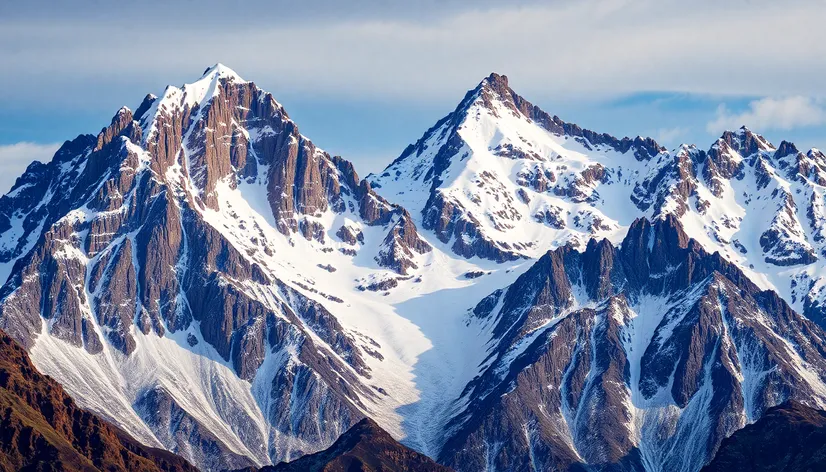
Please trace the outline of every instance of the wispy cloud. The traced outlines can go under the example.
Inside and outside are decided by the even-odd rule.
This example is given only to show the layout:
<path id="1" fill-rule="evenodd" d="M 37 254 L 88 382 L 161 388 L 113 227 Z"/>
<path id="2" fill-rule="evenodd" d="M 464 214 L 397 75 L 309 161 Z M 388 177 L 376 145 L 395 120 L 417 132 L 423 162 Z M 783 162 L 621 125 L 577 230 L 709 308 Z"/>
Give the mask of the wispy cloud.
<path id="1" fill-rule="evenodd" d="M 132 96 L 106 89 L 112 84 L 131 88 L 134 95 L 156 90 L 133 90 L 163 80 L 157 87 L 194 78 L 205 66 L 221 61 L 270 90 L 411 101 L 452 99 L 493 70 L 508 75 L 521 93 L 537 98 L 616 96 L 646 90 L 763 96 L 785 93 L 811 95 L 822 89 L 821 78 L 826 67 L 826 41 L 820 41 L 821 20 L 826 14 L 826 3 L 820 1 L 714 0 L 606 0 L 560 1 L 518 5 L 451 1 L 451 7 L 434 16 L 411 15 L 408 9 L 385 9 L 381 15 L 348 15 L 316 21 L 310 10 L 294 16 L 262 3 L 238 12 L 238 18 L 255 18 L 251 24 L 213 16 L 193 21 L 191 15 L 171 13 L 176 25 L 172 28 L 150 8 L 151 18 L 126 25 L 119 21 L 102 21 L 97 17 L 47 17 L 0 19 L 0 52 L 4 59 L 4 69 L 15 71 L 0 77 L 0 100 L 98 100 L 103 96 Z M 784 31 L 779 35 L 754 35 L 753 31 Z M 699 25 L 714 34 L 697 34 Z M 214 12 L 212 0 L 201 9 Z M 783 67 L 766 67 L 775 62 Z"/>
<path id="2" fill-rule="evenodd" d="M 320 144 L 353 159 L 387 147 L 394 156 L 457 103 L 466 92 L 491 71 L 507 74 L 515 90 L 547 111 L 591 129 L 632 137 L 646 130 L 666 143 L 703 142 L 709 120 L 733 127 L 734 118 L 751 110 L 743 102 L 751 97 L 811 97 L 823 94 L 822 76 L 826 75 L 826 42 L 820 39 L 826 4 L 823 0 L 697 0 L 688 2 L 681 0 L 424 0 L 410 3 L 400 0 L 319 1 L 252 0 L 228 6 L 224 0 L 173 2 L 158 0 L 123 2 L 33 0 L 24 2 L 0 2 L 0 55 L 5 73 L 0 75 L 0 142 L 52 141 L 99 129 L 122 104 L 135 108 L 146 93 L 161 94 L 167 84 L 179 85 L 197 79 L 206 66 L 221 61 L 276 96 L 309 135 Z M 821 145 L 812 126 L 776 136 Z M 366 104 L 384 114 L 350 117 L 348 108 L 331 103 Z M 335 116 L 360 126 L 346 137 L 329 119 L 317 116 Z M 626 110 L 604 104 L 631 96 Z M 713 108 L 720 102 L 729 104 L 717 117 Z M 83 116 L 89 125 L 70 127 L 55 123 L 80 123 Z M 14 135 L 14 129 L 43 130 Z M 25 127 L 12 121 L 28 116 Z M 779 31 L 783 34 L 758 34 L 754 31 Z M 748 125 L 763 128 L 753 119 Z"/>
<path id="3" fill-rule="evenodd" d="M 750 102 L 747 110 L 737 113 L 728 109 L 724 103 L 717 108 L 715 119 L 707 123 L 707 129 L 710 133 L 715 134 L 728 129 L 736 129 L 743 125 L 759 130 L 789 130 L 802 127 L 818 126 L 826 123 L 826 110 L 822 101 L 808 97 L 800 96 L 792 96 L 783 98 L 774 98 L 768 97 Z"/>
<path id="4" fill-rule="evenodd" d="M 49 161 L 61 144 L 42 144 L 27 142 L 20 142 L 15 144 L 5 145 L 0 145 L 0 195 L 4 194 L 9 191 L 12 186 L 19 175 L 21 175 L 28 165 L 35 160 L 43 162 Z"/>
<path id="5" fill-rule="evenodd" d="M 675 146 L 679 144 L 678 140 L 685 137 L 690 129 L 679 126 L 678 127 L 666 128 L 660 128 L 654 136 L 655 140 L 662 145 L 669 146 Z"/>

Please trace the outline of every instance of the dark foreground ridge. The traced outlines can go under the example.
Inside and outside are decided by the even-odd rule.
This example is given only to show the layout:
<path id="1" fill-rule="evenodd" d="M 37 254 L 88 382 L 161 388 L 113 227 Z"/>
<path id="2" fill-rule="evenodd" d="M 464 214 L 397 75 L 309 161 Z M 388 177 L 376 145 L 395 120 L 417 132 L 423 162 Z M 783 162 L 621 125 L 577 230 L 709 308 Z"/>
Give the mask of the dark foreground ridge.
<path id="1" fill-rule="evenodd" d="M 802 472 L 826 470 L 826 412 L 814 409 L 794 401 L 789 401 L 779 406 L 769 409 L 760 420 L 738 431 L 723 441 L 716 457 L 704 468 L 702 472 L 781 472 Z"/>
<path id="2" fill-rule="evenodd" d="M 185 460 L 169 452 L 144 446 L 93 414 L 79 408 L 58 383 L 37 371 L 23 348 L 0 330 L 0 471 L 24 470 L 39 471 L 112 471 L 147 472 L 153 471 L 186 472 L 198 470 Z"/>
<path id="3" fill-rule="evenodd" d="M 302 457 L 292 462 L 263 468 L 260 472 L 449 472 L 453 469 L 438 464 L 428 457 L 400 444 L 371 419 L 365 418 L 348 430 L 328 449 Z"/>

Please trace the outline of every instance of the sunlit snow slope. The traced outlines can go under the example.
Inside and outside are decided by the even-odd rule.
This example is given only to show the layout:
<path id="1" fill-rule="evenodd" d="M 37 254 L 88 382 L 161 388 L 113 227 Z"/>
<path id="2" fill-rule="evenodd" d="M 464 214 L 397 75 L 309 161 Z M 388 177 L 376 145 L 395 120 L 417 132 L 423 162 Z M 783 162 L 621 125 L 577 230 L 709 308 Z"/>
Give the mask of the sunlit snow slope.
<path id="1" fill-rule="evenodd" d="M 2 202 L 0 245 L 4 280 L 0 324 L 29 349 L 38 368 L 59 380 L 83 406 L 100 413 L 149 445 L 168 447 L 206 470 L 261 465 L 325 448 L 363 416 L 371 416 L 394 434 L 426 449 L 452 400 L 477 372 L 482 340 L 462 316 L 473 300 L 516 276 L 490 262 L 482 266 L 496 273 L 479 284 L 463 275 L 480 267 L 432 247 L 419 236 L 408 212 L 376 195 L 346 160 L 326 154 L 304 137 L 273 97 L 220 64 L 189 85 L 168 88 L 158 97 L 150 94 L 135 112 L 123 107 L 98 136 L 84 135 L 64 144 L 49 164 L 33 163 Z"/>
<path id="2" fill-rule="evenodd" d="M 630 223 L 637 217 L 678 216 L 686 231 L 709 251 L 718 251 L 745 270 L 761 286 L 777 290 L 795 308 L 821 324 L 823 320 L 826 244 L 824 232 L 824 195 L 826 180 L 826 156 L 816 148 L 803 153 L 786 140 L 776 147 L 745 127 L 724 133 L 706 152 L 689 144 L 669 152 L 650 139 L 619 139 L 584 129 L 551 116 L 516 94 L 508 85 L 507 78 L 493 73 L 467 94 L 456 110 L 441 120 L 379 175 L 367 177 L 381 195 L 406 207 L 420 226 L 434 232 L 441 242 L 457 254 L 501 261 L 522 257 L 534 258 L 551 248 L 569 244 L 583 249 L 591 237 L 620 241 Z"/>
<path id="3" fill-rule="evenodd" d="M 33 163 L 0 203 L 0 327 L 26 346 L 39 369 L 59 380 L 79 403 L 109 419 L 145 443 L 173 450 L 207 471 L 262 465 L 324 449 L 366 415 L 409 445 L 460 470 L 540 470 L 584 463 L 627 470 L 672 470 L 676 443 L 694 451 L 684 470 L 695 471 L 711 456 L 721 437 L 790 397 L 819 407 L 823 399 L 823 332 L 788 306 L 821 323 L 825 158 L 816 149 L 803 154 L 786 142 L 776 147 L 746 129 L 724 134 L 707 152 L 688 145 L 669 153 L 649 138 L 619 139 L 578 127 L 540 110 L 509 89 L 506 77 L 493 74 L 380 174 L 361 180 L 350 162 L 315 147 L 271 95 L 219 64 L 192 83 L 147 96 L 134 111 L 122 107 L 106 129 L 65 142 L 49 164 Z M 603 428 L 605 407 L 616 413 Z"/>

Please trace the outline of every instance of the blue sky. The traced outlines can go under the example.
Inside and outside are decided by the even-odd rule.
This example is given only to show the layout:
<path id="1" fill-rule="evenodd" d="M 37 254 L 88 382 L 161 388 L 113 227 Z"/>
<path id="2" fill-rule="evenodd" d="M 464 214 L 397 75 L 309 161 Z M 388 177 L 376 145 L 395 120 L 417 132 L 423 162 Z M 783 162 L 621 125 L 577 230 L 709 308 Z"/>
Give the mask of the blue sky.
<path id="1" fill-rule="evenodd" d="M 353 160 L 362 175 L 379 170 L 459 102 L 464 93 L 492 71 L 508 75 L 513 89 L 550 113 L 595 130 L 621 136 L 650 135 L 670 148 L 686 141 L 706 149 L 723 130 L 745 124 L 776 143 L 787 138 L 802 148 L 826 147 L 826 103 L 822 77 L 826 74 L 826 42 L 820 39 L 826 3 L 816 0 L 763 1 L 581 0 L 496 2 L 463 0 L 407 2 L 385 0 L 288 2 L 234 1 L 57 2 L 36 0 L 0 5 L 0 191 L 5 191 L 31 159 L 49 160 L 56 144 L 82 133 L 96 133 L 122 104 L 135 108 L 146 93 L 160 94 L 166 85 L 195 81 L 206 67 L 220 61 L 274 94 L 306 135 L 326 150 Z"/>

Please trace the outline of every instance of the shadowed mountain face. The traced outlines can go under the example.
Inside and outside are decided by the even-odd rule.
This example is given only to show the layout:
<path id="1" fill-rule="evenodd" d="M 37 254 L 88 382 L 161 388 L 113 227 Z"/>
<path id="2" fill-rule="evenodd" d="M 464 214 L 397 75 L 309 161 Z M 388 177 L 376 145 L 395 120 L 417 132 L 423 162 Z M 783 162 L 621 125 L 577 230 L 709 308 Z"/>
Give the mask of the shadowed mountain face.
<path id="1" fill-rule="evenodd" d="M 566 247 L 547 253 L 507 289 L 497 291 L 477 305 L 473 315 L 488 321 L 491 339 L 486 371 L 465 388 L 466 408 L 451 421 L 446 442 L 438 458 L 461 472 L 494 468 L 503 471 L 575 469 L 584 464 L 603 470 L 643 470 L 696 471 L 711 459 L 723 439 L 781 401 L 793 399 L 812 405 L 826 404 L 826 334 L 817 325 L 792 311 L 775 293 L 758 289 L 736 266 L 715 253 L 710 255 L 684 233 L 675 216 L 652 222 L 642 219 L 633 223 L 620 247 L 592 239 L 583 253 Z"/>
<path id="2" fill-rule="evenodd" d="M 723 441 L 715 458 L 704 468 L 702 472 L 810 472 L 826 470 L 826 412 L 814 409 L 793 401 L 770 409 L 756 422 L 738 431 Z"/>
<path id="3" fill-rule="evenodd" d="M 347 431 L 331 446 L 326 450 L 311 454 L 289 463 L 282 463 L 272 467 L 264 467 L 260 472 L 451 472 L 449 468 L 440 465 L 429 458 L 400 444 L 370 419 L 364 419 Z"/>
<path id="4" fill-rule="evenodd" d="M 90 471 L 193 472 L 197 470 L 185 460 L 166 451 L 145 447 L 91 413 L 80 409 L 57 382 L 39 373 L 30 361 L 25 349 L 0 330 L 0 470 L 35 470 Z"/>
<path id="5" fill-rule="evenodd" d="M 349 162 L 318 149 L 302 134 L 273 97 L 220 64 L 207 70 L 199 80 L 180 88 L 169 86 L 161 97 L 147 96 L 135 113 L 124 106 L 97 136 L 84 135 L 64 144 L 49 164 L 33 163 L 0 203 L 0 326 L 29 350 L 44 369 L 65 383 L 84 405 L 95 409 L 147 444 L 180 452 L 202 468 L 218 469 L 265 464 L 323 448 L 361 418 L 380 395 L 366 384 L 372 376 L 365 359 L 378 343 L 344 328 L 328 308 L 345 302 L 317 288 L 310 274 L 283 259 L 299 245 L 320 259 L 349 262 L 359 252 L 371 269 L 401 276 L 416 267 L 415 258 L 430 251 L 405 211 L 376 195 Z"/>
<path id="6" fill-rule="evenodd" d="M 826 154 L 816 149 L 802 151 L 786 140 L 776 146 L 746 127 L 724 133 L 706 149 L 687 144 L 669 152 L 649 138 L 618 138 L 588 130 L 544 112 L 511 89 L 505 76 L 492 74 L 467 94 L 454 111 L 439 121 L 382 172 L 367 178 L 382 196 L 407 208 L 419 226 L 431 232 L 457 255 L 504 261 L 525 257 L 538 259 L 546 250 L 570 243 L 583 249 L 592 238 L 620 241 L 628 225 L 637 217 L 655 218 L 669 213 L 678 217 L 687 233 L 710 252 L 718 251 L 761 284 L 780 293 L 797 311 L 820 323 L 826 303 L 826 193 Z"/>

